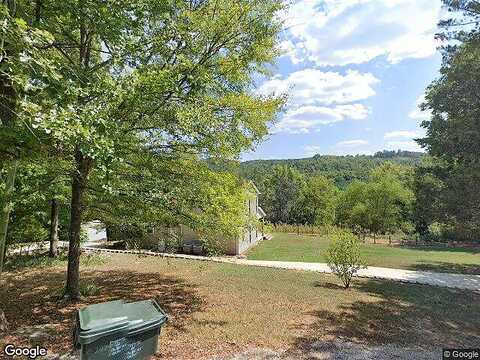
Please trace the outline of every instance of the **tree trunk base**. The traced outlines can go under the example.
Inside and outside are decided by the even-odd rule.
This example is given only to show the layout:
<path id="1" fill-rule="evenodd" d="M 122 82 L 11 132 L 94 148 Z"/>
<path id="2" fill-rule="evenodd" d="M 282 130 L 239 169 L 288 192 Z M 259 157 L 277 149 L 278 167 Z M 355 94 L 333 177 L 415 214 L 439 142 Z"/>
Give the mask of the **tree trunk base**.
<path id="1" fill-rule="evenodd" d="M 82 301 L 82 296 L 80 295 L 74 295 L 76 296 L 66 293 L 68 294 L 63 295 L 62 301 L 66 303 L 76 303 Z"/>

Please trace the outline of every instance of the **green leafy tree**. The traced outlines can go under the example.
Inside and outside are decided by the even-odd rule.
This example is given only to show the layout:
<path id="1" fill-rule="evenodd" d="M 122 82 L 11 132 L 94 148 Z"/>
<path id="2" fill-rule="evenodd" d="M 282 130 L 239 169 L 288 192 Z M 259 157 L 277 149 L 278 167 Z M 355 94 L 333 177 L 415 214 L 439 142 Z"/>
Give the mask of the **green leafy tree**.
<path id="1" fill-rule="evenodd" d="M 91 188 L 88 194 L 89 211 L 84 215 L 88 220 L 99 219 L 109 226 L 117 228 L 138 228 L 149 229 L 171 227 L 185 225 L 204 235 L 204 241 L 221 248 L 219 233 L 224 237 L 237 237 L 247 222 L 245 209 L 246 193 L 244 184 L 235 176 L 227 172 L 213 171 L 203 162 L 192 156 L 176 157 L 168 157 L 160 156 L 156 161 L 130 156 L 129 160 L 117 166 L 114 172 L 115 176 L 105 184 L 104 179 L 92 175 Z"/>
<path id="2" fill-rule="evenodd" d="M 377 234 L 393 232 L 401 228 L 403 222 L 410 220 L 411 206 L 413 199 L 413 192 L 409 187 L 405 185 L 406 180 L 402 178 L 404 172 L 399 172 L 400 168 L 392 167 L 389 163 L 372 171 L 371 180 L 365 183 L 360 182 L 352 183 L 345 191 L 342 195 L 339 207 L 339 215 L 338 219 L 339 223 L 348 226 L 361 234 L 366 232 L 373 233 L 375 242 Z"/>
<path id="3" fill-rule="evenodd" d="M 328 266 L 331 268 L 332 272 L 340 278 L 346 289 L 350 286 L 352 278 L 359 270 L 365 267 L 365 263 L 361 255 L 359 242 L 356 236 L 351 232 L 343 230 L 336 230 L 331 235 L 331 241 L 326 254 Z"/>
<path id="4" fill-rule="evenodd" d="M 18 162 L 19 166 L 16 178 L 15 193 L 12 203 L 11 219 L 7 237 L 7 245 L 19 242 L 29 242 L 50 240 L 50 256 L 54 257 L 58 255 L 58 246 L 60 223 L 59 214 L 60 206 L 66 205 L 69 198 L 68 173 L 69 169 L 68 162 L 64 162 L 56 157 L 49 157 L 45 158 L 31 158 Z M 7 170 L 0 168 L 0 174 Z M 55 198 L 55 204 L 51 200 Z"/>
<path id="5" fill-rule="evenodd" d="M 307 179 L 300 193 L 295 205 L 294 216 L 298 223 L 317 225 L 332 225 L 335 221 L 335 212 L 337 201 L 337 196 L 338 190 L 333 182 L 322 176 L 314 176 Z"/>
<path id="6" fill-rule="evenodd" d="M 356 181 L 351 184 L 340 194 L 337 209 L 337 222 L 339 225 L 349 227 L 356 233 L 361 235 L 365 235 L 365 232 L 370 228 L 370 221 L 368 209 L 366 203 L 366 185 L 364 182 Z"/>
<path id="7" fill-rule="evenodd" d="M 442 49 L 443 61 L 439 76 L 427 89 L 423 108 L 431 111 L 432 116 L 421 124 L 426 130 L 426 137 L 418 141 L 428 151 L 432 158 L 432 163 L 425 172 L 430 175 L 419 174 L 417 191 L 420 201 L 424 202 L 427 197 L 437 208 L 429 212 L 431 216 L 423 221 L 423 225 L 419 224 L 423 231 L 427 223 L 434 217 L 448 227 L 453 227 L 457 239 L 474 239 L 480 229 L 480 212 L 478 206 L 480 199 L 480 189 L 478 180 L 480 179 L 480 126 L 478 120 L 480 113 L 480 100 L 478 96 L 478 90 L 480 86 L 480 9 L 478 1 L 468 0 L 453 1 L 445 0 L 443 5 L 454 14 L 451 18 L 440 22 L 441 31 L 439 37 L 445 41 Z M 421 186 L 427 182 L 441 184 L 442 191 L 435 194 L 429 194 L 427 187 Z"/>
<path id="8" fill-rule="evenodd" d="M 0 158 L 4 172 L 2 179 L 2 193 L 0 197 L 0 273 L 2 269 L 10 214 L 13 207 L 15 182 L 19 161 L 23 161 L 33 155 L 39 155 L 43 150 L 48 134 L 37 134 L 33 129 L 38 117 L 39 108 L 46 110 L 50 107 L 50 98 L 52 94 L 44 85 L 48 82 L 55 87 L 60 84 L 61 77 L 55 67 L 55 57 L 44 47 L 53 40 L 49 33 L 38 28 L 39 18 L 36 12 L 28 14 L 24 10 L 20 1 L 12 0 L 3 0 L 0 4 L 0 17 L 2 24 L 0 32 Z M 39 7 L 40 0 L 29 7 Z M 37 74 L 34 82 L 30 74 Z"/>
<path id="9" fill-rule="evenodd" d="M 255 160 L 243 162 L 238 166 L 233 167 L 240 175 L 255 182 L 262 193 L 265 190 L 263 186 L 265 180 L 271 172 L 273 167 L 284 165 L 295 168 L 303 175 L 307 177 L 318 176 L 323 176 L 333 181 L 338 188 L 344 189 L 350 184 L 355 181 L 368 181 L 371 171 L 387 161 L 396 164 L 412 167 L 419 164 L 424 154 L 419 152 L 393 151 L 383 151 L 372 156 L 364 155 L 348 155 L 344 156 L 324 155 L 316 155 L 309 158 L 293 159 L 271 160 Z"/>
<path id="10" fill-rule="evenodd" d="M 413 195 L 411 191 L 403 186 L 401 182 L 387 178 L 380 181 L 370 182 L 366 184 L 365 193 L 365 208 L 368 212 L 369 224 L 368 230 L 374 235 L 374 242 L 376 234 L 383 233 L 390 233 L 394 232 L 400 228 L 402 222 L 405 218 L 404 214 L 407 212 L 413 199 Z"/>
<path id="11" fill-rule="evenodd" d="M 296 169 L 286 166 L 278 166 L 273 168 L 264 183 L 261 201 L 269 221 L 275 224 L 280 223 L 292 223 L 294 218 L 295 207 L 300 196 L 305 181 L 303 176 Z"/>
<path id="12" fill-rule="evenodd" d="M 369 178 L 374 181 L 381 181 L 388 178 L 394 181 L 398 181 L 402 183 L 404 187 L 411 189 L 413 185 L 413 181 L 414 167 L 401 164 L 397 164 L 390 161 L 386 161 L 371 171 Z"/>
<path id="13" fill-rule="evenodd" d="M 38 46 L 54 60 L 62 81 L 57 83 L 43 81 L 41 86 L 51 93 L 49 106 L 29 106 L 37 111 L 33 126 L 37 134 L 48 135 L 51 144 L 60 144 L 65 157 L 74 159 L 70 205 L 69 248 L 66 295 L 73 299 L 79 298 L 80 226 L 88 204 L 89 177 L 107 178 L 118 162 L 127 161 L 131 152 L 148 159 L 152 155 L 179 156 L 190 153 L 198 157 L 235 157 L 242 151 L 250 148 L 266 134 L 268 122 L 273 119 L 283 99 L 255 96 L 251 90 L 252 75 L 266 71 L 264 65 L 272 61 L 277 54 L 275 45 L 280 24 L 276 15 L 283 5 L 277 1 L 238 1 L 194 2 L 190 1 L 162 2 L 151 0 L 124 2 L 86 1 L 46 1 L 34 3 L 19 2 L 21 24 L 32 23 L 31 14 L 35 14 L 36 29 L 51 36 L 50 40 Z M 43 73 L 27 72 L 29 83 L 38 83 Z M 31 56 L 36 62 L 41 57 Z"/>
<path id="14" fill-rule="evenodd" d="M 432 159 L 427 159 L 419 166 L 415 170 L 413 189 L 414 193 L 413 214 L 413 220 L 416 232 L 423 237 L 428 237 L 430 225 L 436 222 L 443 222 L 448 219 L 443 218 L 445 202 L 444 196 L 445 194 L 445 184 L 441 179 L 445 173 L 443 167 L 439 166 L 439 162 Z"/>

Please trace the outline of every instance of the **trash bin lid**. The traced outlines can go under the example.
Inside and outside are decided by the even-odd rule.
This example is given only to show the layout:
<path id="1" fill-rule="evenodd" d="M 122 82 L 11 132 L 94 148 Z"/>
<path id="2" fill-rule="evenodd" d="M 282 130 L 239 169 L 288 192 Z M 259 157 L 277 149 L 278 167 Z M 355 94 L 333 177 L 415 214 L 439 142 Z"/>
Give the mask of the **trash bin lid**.
<path id="1" fill-rule="evenodd" d="M 151 327 L 154 326 L 158 326 L 162 324 L 167 320 L 167 316 L 164 312 L 154 300 L 148 300 L 131 303 L 124 304 L 124 313 L 128 318 L 129 324 L 128 328 L 130 332 Z"/>
<path id="2" fill-rule="evenodd" d="M 91 335 L 113 330 L 126 328 L 129 325 L 128 318 L 124 313 L 123 308 L 123 301 L 117 300 L 103 303 L 90 305 L 83 308 L 78 311 L 78 315 L 80 331 L 84 335 Z"/>
<path id="3" fill-rule="evenodd" d="M 167 320 L 167 316 L 154 300 L 149 300 L 132 303 L 125 303 L 121 300 L 117 300 L 103 303 L 90 305 L 78 311 L 79 332 L 77 341 L 81 344 L 88 344 L 104 336 L 116 334 L 124 335 L 138 332 L 158 326 L 162 325 Z"/>

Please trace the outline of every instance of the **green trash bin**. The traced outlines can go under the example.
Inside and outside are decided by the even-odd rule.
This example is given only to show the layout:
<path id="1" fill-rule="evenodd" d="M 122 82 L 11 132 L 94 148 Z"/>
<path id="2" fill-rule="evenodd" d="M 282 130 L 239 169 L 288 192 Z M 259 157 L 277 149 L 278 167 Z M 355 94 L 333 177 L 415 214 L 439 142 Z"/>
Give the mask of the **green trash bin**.
<path id="1" fill-rule="evenodd" d="M 81 360 L 116 360 L 147 359 L 157 351 L 157 346 L 161 328 L 167 320 L 167 315 L 154 300 L 150 300 L 131 303 L 125 303 L 120 300 L 86 306 L 78 311 L 74 335 L 75 346 L 81 350 Z"/>

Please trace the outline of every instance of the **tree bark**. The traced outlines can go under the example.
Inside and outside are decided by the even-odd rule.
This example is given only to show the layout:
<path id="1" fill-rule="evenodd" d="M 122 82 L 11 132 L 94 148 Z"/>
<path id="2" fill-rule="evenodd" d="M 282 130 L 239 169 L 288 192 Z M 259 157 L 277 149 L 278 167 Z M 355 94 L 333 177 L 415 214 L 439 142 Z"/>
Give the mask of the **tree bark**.
<path id="1" fill-rule="evenodd" d="M 0 311 L 0 333 L 5 332 L 7 332 L 8 328 L 8 323 L 4 314 L 3 310 L 1 308 Z"/>
<path id="2" fill-rule="evenodd" d="M 84 157 L 77 149 L 76 156 L 77 169 L 73 176 L 72 182 L 71 213 L 69 233 L 69 249 L 68 256 L 67 279 L 65 292 L 65 296 L 72 300 L 77 300 L 80 298 L 79 283 L 80 248 L 80 244 L 81 224 L 82 220 L 84 195 L 88 177 L 91 167 L 91 159 Z"/>
<path id="3" fill-rule="evenodd" d="M 6 239 L 11 208 L 12 208 L 11 203 L 12 195 L 13 193 L 17 167 L 17 160 L 14 160 L 8 170 L 6 182 L 6 187 L 1 211 L 0 224 L 0 274 L 3 269 L 4 257 L 6 250 Z"/>
<path id="4" fill-rule="evenodd" d="M 107 243 L 112 241 L 111 227 L 112 226 L 108 225 L 106 227 L 106 239 Z"/>
<path id="5" fill-rule="evenodd" d="M 50 234 L 49 238 L 50 246 L 49 256 L 53 258 L 58 256 L 58 243 L 59 239 L 58 235 L 59 217 L 59 207 L 58 200 L 54 198 L 51 201 L 51 213 L 50 230 Z"/>

